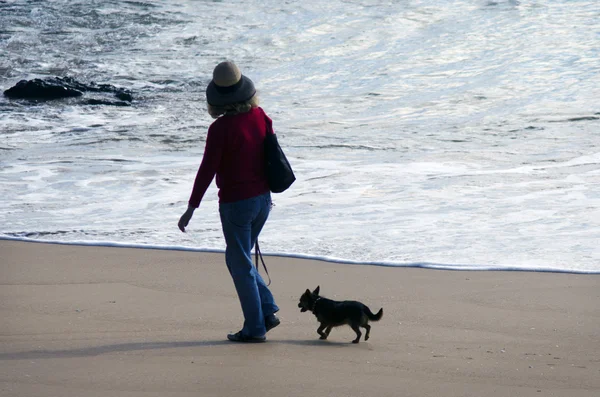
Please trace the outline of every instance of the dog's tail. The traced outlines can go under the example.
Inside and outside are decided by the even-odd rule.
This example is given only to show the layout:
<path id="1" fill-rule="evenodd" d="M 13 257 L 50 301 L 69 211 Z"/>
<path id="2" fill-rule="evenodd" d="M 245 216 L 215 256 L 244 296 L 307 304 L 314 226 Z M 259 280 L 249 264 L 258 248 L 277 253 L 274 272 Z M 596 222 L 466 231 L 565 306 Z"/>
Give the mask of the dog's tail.
<path id="1" fill-rule="evenodd" d="M 382 308 L 375 314 L 373 314 L 369 308 L 365 305 L 363 310 L 364 312 L 371 321 L 378 321 L 382 318 L 383 314 L 383 308 Z"/>

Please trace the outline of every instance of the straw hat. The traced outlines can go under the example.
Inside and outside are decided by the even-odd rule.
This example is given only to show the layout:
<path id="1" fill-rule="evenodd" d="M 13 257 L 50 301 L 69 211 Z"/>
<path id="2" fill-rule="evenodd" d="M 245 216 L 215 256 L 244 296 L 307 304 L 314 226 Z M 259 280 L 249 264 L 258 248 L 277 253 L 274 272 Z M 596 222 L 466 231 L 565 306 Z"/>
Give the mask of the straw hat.
<path id="1" fill-rule="evenodd" d="M 253 83 L 248 77 L 244 76 L 236 65 L 230 61 L 225 61 L 217 65 L 213 72 L 213 78 L 206 90 L 207 102 L 213 106 L 221 106 L 248 101 L 257 93 Z"/>

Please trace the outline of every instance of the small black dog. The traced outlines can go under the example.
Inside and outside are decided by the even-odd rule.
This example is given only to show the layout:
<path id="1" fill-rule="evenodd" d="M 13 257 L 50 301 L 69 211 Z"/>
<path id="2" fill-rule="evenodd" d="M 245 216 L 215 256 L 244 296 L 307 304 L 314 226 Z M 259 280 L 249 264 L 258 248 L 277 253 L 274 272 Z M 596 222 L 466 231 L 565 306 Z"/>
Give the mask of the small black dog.
<path id="1" fill-rule="evenodd" d="M 336 301 L 319 296 L 320 286 L 318 286 L 312 293 L 308 288 L 300 298 L 298 306 L 302 312 L 309 311 L 313 312 L 320 324 L 317 331 L 321 339 L 327 339 L 332 328 L 343 325 L 349 325 L 355 332 L 357 336 L 353 343 L 358 343 L 362 334 L 359 327 L 366 328 L 365 341 L 369 339 L 369 335 L 371 327 L 368 323 L 369 320 L 374 321 L 379 321 L 382 317 L 384 309 L 380 309 L 377 314 L 373 314 L 369 308 L 361 302 L 353 301 Z"/>

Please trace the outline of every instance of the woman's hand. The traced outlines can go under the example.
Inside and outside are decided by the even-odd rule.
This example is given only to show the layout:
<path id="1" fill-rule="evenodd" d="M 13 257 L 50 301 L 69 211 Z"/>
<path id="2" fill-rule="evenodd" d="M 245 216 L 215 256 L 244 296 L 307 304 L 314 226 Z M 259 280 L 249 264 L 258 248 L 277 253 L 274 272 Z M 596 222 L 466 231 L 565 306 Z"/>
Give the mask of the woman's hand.
<path id="1" fill-rule="evenodd" d="M 178 224 L 179 229 L 183 232 L 185 232 L 185 228 L 188 224 L 192 217 L 195 209 L 194 207 L 188 207 L 188 208 L 185 213 L 181 216 L 179 221 Z"/>

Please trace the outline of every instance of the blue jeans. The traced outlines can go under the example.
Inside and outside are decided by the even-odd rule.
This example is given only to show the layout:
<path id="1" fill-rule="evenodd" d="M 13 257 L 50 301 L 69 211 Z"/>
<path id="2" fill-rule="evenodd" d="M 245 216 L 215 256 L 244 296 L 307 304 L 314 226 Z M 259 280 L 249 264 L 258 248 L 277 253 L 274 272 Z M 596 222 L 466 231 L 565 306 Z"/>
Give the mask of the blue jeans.
<path id="1" fill-rule="evenodd" d="M 220 203 L 219 208 L 222 227 L 226 243 L 226 250 L 225 257 L 227 266 L 233 280 L 241 305 L 245 321 L 241 333 L 248 336 L 262 336 L 266 334 L 264 318 L 278 311 L 278 306 L 274 303 L 274 298 L 252 261 L 251 251 L 269 215 L 271 204 L 271 197 L 270 192 L 259 196 L 231 203 Z"/>

